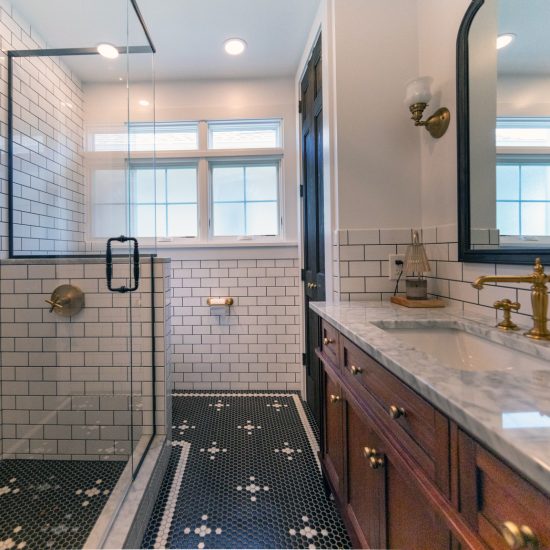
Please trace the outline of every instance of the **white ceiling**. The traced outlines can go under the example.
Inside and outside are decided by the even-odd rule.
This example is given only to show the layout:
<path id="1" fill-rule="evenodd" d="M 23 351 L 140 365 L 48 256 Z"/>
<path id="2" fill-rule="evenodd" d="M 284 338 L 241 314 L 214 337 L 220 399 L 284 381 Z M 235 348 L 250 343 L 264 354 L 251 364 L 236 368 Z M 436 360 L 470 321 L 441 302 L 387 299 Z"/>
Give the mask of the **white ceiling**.
<path id="1" fill-rule="evenodd" d="M 517 37 L 509 46 L 500 50 L 498 54 L 499 64 L 499 74 L 514 75 L 550 75 L 550 34 L 549 30 L 550 14 L 550 0 L 499 0 L 498 6 L 499 12 L 498 34 L 514 33 Z"/>
<path id="2" fill-rule="evenodd" d="M 137 0 L 157 51 L 154 60 L 156 79 L 163 80 L 272 77 L 293 75 L 296 71 L 320 0 Z M 103 41 L 125 46 L 126 42 L 126 28 L 125 21 L 128 0 L 12 0 L 13 6 L 45 40 L 49 48 L 92 47 Z M 125 77 L 126 61 L 123 56 L 112 62 L 96 56 L 64 57 L 68 65 L 84 82 L 115 81 L 120 77 Z M 151 62 L 148 55 L 131 56 L 130 63 L 131 79 L 135 81 L 151 78 Z M 223 49 L 223 41 L 231 37 L 241 37 L 249 44 L 243 55 L 236 57 L 228 56 Z M 132 12 L 130 23 L 130 45 L 146 45 L 145 36 Z"/>

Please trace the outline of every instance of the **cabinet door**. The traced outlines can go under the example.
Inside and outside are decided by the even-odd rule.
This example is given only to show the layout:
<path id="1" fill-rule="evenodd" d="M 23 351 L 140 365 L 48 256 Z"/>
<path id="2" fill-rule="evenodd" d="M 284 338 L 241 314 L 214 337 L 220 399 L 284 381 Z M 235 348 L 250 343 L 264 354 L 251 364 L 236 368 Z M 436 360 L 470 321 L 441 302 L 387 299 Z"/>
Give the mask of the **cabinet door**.
<path id="1" fill-rule="evenodd" d="M 343 410 L 344 404 L 340 385 L 336 380 L 332 378 L 329 369 L 325 369 L 324 382 L 325 380 L 325 403 L 324 426 L 324 460 L 325 470 L 333 489 L 340 496 L 343 490 L 343 465 L 344 449 L 343 426 Z"/>
<path id="2" fill-rule="evenodd" d="M 386 455 L 384 463 L 386 478 L 386 548 L 405 548 L 409 550 L 429 550 L 449 549 L 451 542 L 450 532 L 434 510 L 424 501 L 411 481 L 406 478 Z"/>
<path id="3" fill-rule="evenodd" d="M 360 548 L 381 548 L 385 542 L 385 474 L 383 468 L 373 469 L 370 465 L 370 458 L 375 456 L 381 444 L 376 434 L 366 419 L 360 417 L 352 406 L 348 406 L 346 414 L 347 418 L 347 438 L 348 442 L 347 459 L 347 473 L 348 487 L 346 507 L 346 511 L 355 533 Z"/>

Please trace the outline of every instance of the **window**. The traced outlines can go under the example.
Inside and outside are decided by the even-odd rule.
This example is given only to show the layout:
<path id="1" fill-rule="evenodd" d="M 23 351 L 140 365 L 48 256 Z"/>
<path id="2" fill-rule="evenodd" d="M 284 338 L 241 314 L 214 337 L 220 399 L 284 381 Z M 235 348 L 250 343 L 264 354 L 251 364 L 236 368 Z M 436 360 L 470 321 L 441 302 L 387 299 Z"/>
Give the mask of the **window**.
<path id="1" fill-rule="evenodd" d="M 130 165 L 128 186 L 124 170 L 95 170 L 92 191 L 92 237 L 103 238 L 130 233 L 139 238 L 185 238 L 198 236 L 197 166 L 193 164 L 157 166 L 155 170 L 151 165 Z"/>
<path id="2" fill-rule="evenodd" d="M 234 236 L 274 236 L 279 235 L 279 214 L 278 210 L 279 180 L 279 162 L 256 163 L 249 162 L 247 163 L 212 163 L 211 168 L 212 224 L 212 233 L 213 237 Z"/>
<path id="3" fill-rule="evenodd" d="M 274 120 L 268 121 L 256 120 L 251 121 L 213 122 L 208 123 L 208 147 L 215 150 L 277 148 L 281 147 L 281 134 L 280 130 L 281 120 Z"/>
<path id="4" fill-rule="evenodd" d="M 550 117 L 498 117 L 497 121 L 496 136 L 497 154 L 496 177 L 497 211 L 497 227 L 502 235 L 519 236 L 538 236 L 550 234 Z"/>
<path id="5" fill-rule="evenodd" d="M 537 236 L 550 234 L 550 157 L 520 158 L 513 159 L 499 156 L 497 160 L 497 227 L 502 235 Z"/>
<path id="6" fill-rule="evenodd" d="M 133 223 L 134 229 L 133 233 L 138 237 L 157 237 L 162 238 L 185 237 L 196 237 L 198 233 L 197 170 L 196 165 L 176 165 L 157 168 L 135 166 L 130 170 L 132 190 L 130 201 L 134 215 Z"/>
<path id="7" fill-rule="evenodd" d="M 90 238 L 102 239 L 122 234 L 135 236 L 141 239 L 159 239 L 183 244 L 194 238 L 198 242 L 249 239 L 278 239 L 283 234 L 282 227 L 282 121 L 278 119 L 261 120 L 182 122 L 132 125 L 129 134 L 121 130 L 95 131 L 91 133 L 96 166 L 91 175 Z M 155 164 L 139 153 L 150 151 L 156 143 L 158 154 Z M 128 158 L 128 139 L 133 154 Z"/>
<path id="8" fill-rule="evenodd" d="M 188 123 L 177 122 L 173 123 L 135 123 L 124 129 L 113 129 L 109 131 L 97 129 L 91 131 L 90 150 L 98 152 L 125 152 L 129 151 L 138 152 L 152 151 L 156 145 L 156 151 L 166 151 L 170 150 L 185 151 L 198 149 L 198 122 Z"/>

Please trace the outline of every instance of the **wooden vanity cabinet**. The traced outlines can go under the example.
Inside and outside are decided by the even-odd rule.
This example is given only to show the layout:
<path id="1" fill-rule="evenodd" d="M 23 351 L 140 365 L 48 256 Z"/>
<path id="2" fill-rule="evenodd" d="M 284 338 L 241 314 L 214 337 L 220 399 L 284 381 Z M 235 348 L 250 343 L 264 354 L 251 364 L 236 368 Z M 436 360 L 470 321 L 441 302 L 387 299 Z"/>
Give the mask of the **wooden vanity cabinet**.
<path id="1" fill-rule="evenodd" d="M 347 443 L 347 457 L 346 464 L 347 484 L 346 513 L 348 520 L 353 526 L 354 535 L 360 548 L 406 548 L 410 550 L 423 550 L 427 548 L 450 548 L 450 533 L 436 513 L 419 498 L 418 491 L 414 484 L 403 475 L 399 464 L 394 463 L 391 454 L 386 452 L 386 446 L 366 417 L 359 414 L 355 408 L 348 403 L 346 407 Z"/>
<path id="2" fill-rule="evenodd" d="M 322 403 L 324 414 L 321 455 L 323 470 L 346 523 L 355 548 L 405 548 L 409 550 L 471 550 L 518 548 L 550 550 L 550 498 L 521 477 L 422 397 L 323 320 L 322 331 L 324 340 L 316 351 L 323 365 Z M 530 529 L 536 538 L 536 545 L 520 545 L 520 541 L 506 541 L 502 533 L 502 525 L 507 522 L 511 531 Z M 403 414 L 393 414 L 393 403 Z"/>
<path id="3" fill-rule="evenodd" d="M 512 543 L 518 535 L 517 530 L 533 533 L 536 542 L 529 545 L 528 537 L 520 533 L 515 548 L 550 550 L 550 498 L 534 487 L 463 431 L 458 430 L 460 510 L 489 549 L 504 550 L 513 547 L 505 540 L 505 533 Z M 520 541 L 523 536 L 524 544 Z"/>
<path id="4" fill-rule="evenodd" d="M 325 473 L 333 490 L 339 495 L 343 492 L 344 458 L 343 410 L 344 404 L 341 387 L 337 380 L 329 369 L 325 368 L 323 377 L 324 381 L 324 394 L 325 396 L 323 438 L 324 443 L 323 458 Z"/>

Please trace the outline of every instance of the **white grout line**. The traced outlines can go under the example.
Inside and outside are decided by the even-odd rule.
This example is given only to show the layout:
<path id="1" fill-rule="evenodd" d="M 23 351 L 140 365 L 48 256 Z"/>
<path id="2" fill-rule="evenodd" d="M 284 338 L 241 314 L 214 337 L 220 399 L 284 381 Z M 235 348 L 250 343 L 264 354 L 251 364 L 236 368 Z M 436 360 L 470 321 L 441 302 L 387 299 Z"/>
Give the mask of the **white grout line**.
<path id="1" fill-rule="evenodd" d="M 299 395 L 293 394 L 292 396 L 301 421 L 309 441 L 310 446 L 312 450 L 318 467 L 320 472 L 322 472 L 321 465 L 319 457 L 319 452 L 320 450 L 316 439 L 306 414 L 304 409 Z"/>
<path id="2" fill-rule="evenodd" d="M 172 446 L 181 446 L 181 452 L 178 464 L 172 482 L 167 500 L 164 508 L 162 520 L 158 529 L 155 541 L 154 548 L 163 548 L 166 546 L 168 533 L 172 524 L 178 497 L 191 446 L 190 442 L 182 441 L 173 441 Z"/>

